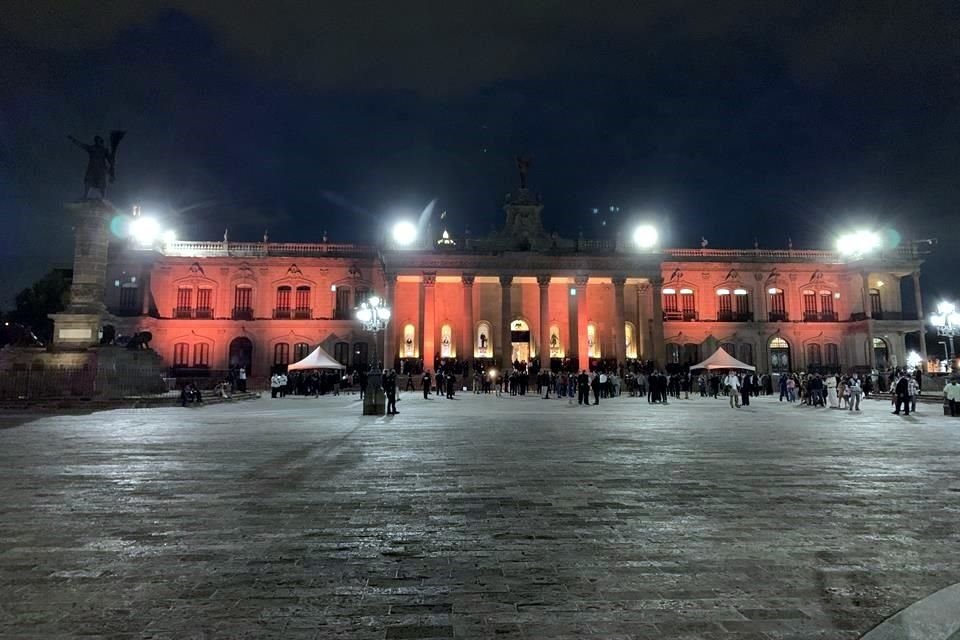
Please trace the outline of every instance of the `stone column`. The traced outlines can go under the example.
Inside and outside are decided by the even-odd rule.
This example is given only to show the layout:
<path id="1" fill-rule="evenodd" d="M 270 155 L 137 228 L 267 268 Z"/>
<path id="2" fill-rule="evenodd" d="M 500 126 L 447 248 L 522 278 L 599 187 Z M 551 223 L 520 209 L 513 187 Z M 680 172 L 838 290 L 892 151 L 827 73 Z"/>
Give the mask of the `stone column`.
<path id="1" fill-rule="evenodd" d="M 869 300 L 869 275 L 866 271 L 861 274 L 861 295 L 862 305 L 866 320 L 867 336 L 867 346 L 866 363 L 871 369 L 875 367 L 874 332 L 872 316 L 872 309 Z"/>
<path id="2" fill-rule="evenodd" d="M 923 373 L 926 373 L 927 362 L 928 356 L 926 344 L 926 331 L 924 323 L 924 315 L 920 282 L 920 270 L 915 270 L 912 275 L 919 334 L 922 363 L 922 367 Z"/>
<path id="3" fill-rule="evenodd" d="M 426 369 L 434 369 L 434 359 L 436 354 L 435 343 L 436 338 L 435 331 L 435 294 L 436 272 L 424 272 L 421 279 L 422 293 L 422 332 L 423 350 L 421 354 Z"/>
<path id="4" fill-rule="evenodd" d="M 650 288 L 649 284 L 641 284 L 637 286 L 637 316 L 638 320 L 636 341 L 637 339 L 637 353 L 638 359 L 649 359 L 650 355 L 650 343 L 647 300 L 646 300 Z"/>
<path id="5" fill-rule="evenodd" d="M 616 276 L 611 279 L 614 287 L 615 307 L 615 324 L 613 334 L 615 342 L 615 356 L 617 360 L 618 366 L 624 364 L 626 360 L 625 327 L 625 306 L 624 295 L 625 277 L 621 276 Z"/>
<path id="6" fill-rule="evenodd" d="M 662 301 L 663 278 L 659 277 L 651 280 L 652 312 L 651 324 L 652 330 L 651 331 L 653 358 L 657 367 L 665 367 L 666 354 L 664 336 L 663 312 Z"/>
<path id="7" fill-rule="evenodd" d="M 549 287 L 551 280 L 551 275 L 539 275 L 537 278 L 539 289 L 539 343 L 539 355 L 541 369 L 550 369 L 550 340 L 549 317 Z"/>
<path id="8" fill-rule="evenodd" d="M 505 369 L 512 361 L 512 347 L 511 332 L 512 308 L 511 291 L 513 276 L 500 276 L 499 280 L 501 288 L 501 336 L 500 340 L 501 358 L 502 367 Z"/>
<path id="9" fill-rule="evenodd" d="M 64 312 L 50 316 L 54 321 L 54 342 L 58 347 L 84 349 L 99 343 L 98 335 L 102 316 L 105 312 L 104 298 L 107 258 L 110 235 L 109 222 L 116 212 L 112 205 L 102 200 L 86 200 L 67 204 L 65 208 L 75 223 L 75 244 L 70 302 Z"/>
<path id="10" fill-rule="evenodd" d="M 471 274 L 463 274 L 461 278 L 463 290 L 464 322 L 464 326 L 462 330 L 461 351 L 458 358 L 463 361 L 473 360 L 474 355 L 475 327 L 474 311 L 473 304 L 473 287 L 475 280 L 475 275 Z"/>
<path id="11" fill-rule="evenodd" d="M 398 354 L 395 350 L 395 338 L 397 330 L 397 325 L 391 321 L 384 331 L 383 359 L 384 367 L 389 369 L 393 367 Z M 385 295 L 386 303 L 391 310 L 395 312 L 395 292 L 397 279 L 397 275 L 392 273 L 384 273 L 385 287 Z"/>
<path id="12" fill-rule="evenodd" d="M 575 278 L 577 314 L 577 338 L 578 368 L 582 370 L 589 370 L 588 328 L 587 288 L 588 278 L 585 274 Z"/>

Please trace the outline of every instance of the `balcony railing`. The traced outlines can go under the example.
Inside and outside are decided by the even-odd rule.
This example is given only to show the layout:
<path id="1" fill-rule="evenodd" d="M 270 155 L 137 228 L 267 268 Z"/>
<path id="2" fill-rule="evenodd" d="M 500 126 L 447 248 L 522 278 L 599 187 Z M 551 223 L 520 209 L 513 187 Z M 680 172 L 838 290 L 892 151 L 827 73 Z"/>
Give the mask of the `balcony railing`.
<path id="1" fill-rule="evenodd" d="M 717 317 L 717 321 L 722 322 L 753 322 L 753 313 L 749 312 L 719 311 Z"/>
<path id="2" fill-rule="evenodd" d="M 273 319 L 290 319 L 292 315 L 292 310 L 288 307 L 284 308 L 275 308 L 273 311 Z"/>
<path id="3" fill-rule="evenodd" d="M 768 313 L 768 322 L 789 322 L 789 316 L 787 312 L 783 311 L 773 311 Z"/>
<path id="4" fill-rule="evenodd" d="M 293 319 L 312 319 L 312 308 L 297 308 L 293 310 Z"/>
<path id="5" fill-rule="evenodd" d="M 872 318 L 876 320 L 913 321 L 918 319 L 916 312 L 888 311 L 878 311 L 872 313 Z"/>
<path id="6" fill-rule="evenodd" d="M 193 317 L 193 307 L 175 307 L 172 313 L 172 317 L 180 319 L 189 318 Z"/>
<path id="7" fill-rule="evenodd" d="M 237 320 L 253 320 L 254 315 L 252 308 L 234 308 L 232 311 L 232 319 Z"/>
<path id="8" fill-rule="evenodd" d="M 195 318 L 200 319 L 213 319 L 214 315 L 213 309 L 208 307 L 202 307 L 195 310 Z"/>
<path id="9" fill-rule="evenodd" d="M 682 311 L 664 311 L 663 317 L 665 321 L 698 321 L 698 315 L 696 311 L 690 310 L 684 310 Z"/>
<path id="10" fill-rule="evenodd" d="M 838 322 L 838 313 L 831 311 L 820 312 L 806 311 L 803 314 L 803 322 Z"/>

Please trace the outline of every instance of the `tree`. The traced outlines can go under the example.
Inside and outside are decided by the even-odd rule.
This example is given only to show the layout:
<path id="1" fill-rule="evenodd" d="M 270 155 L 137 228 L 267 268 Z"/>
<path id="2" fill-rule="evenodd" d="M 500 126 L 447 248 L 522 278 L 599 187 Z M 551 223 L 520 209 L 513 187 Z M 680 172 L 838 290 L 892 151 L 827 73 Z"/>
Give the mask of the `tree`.
<path id="1" fill-rule="evenodd" d="M 69 294 L 72 272 L 64 269 L 54 269 L 28 288 L 22 290 L 15 298 L 16 307 L 3 319 L 23 326 L 26 330 L 31 331 L 43 342 L 48 343 L 53 339 L 53 322 L 47 316 L 63 311 L 69 301 Z"/>

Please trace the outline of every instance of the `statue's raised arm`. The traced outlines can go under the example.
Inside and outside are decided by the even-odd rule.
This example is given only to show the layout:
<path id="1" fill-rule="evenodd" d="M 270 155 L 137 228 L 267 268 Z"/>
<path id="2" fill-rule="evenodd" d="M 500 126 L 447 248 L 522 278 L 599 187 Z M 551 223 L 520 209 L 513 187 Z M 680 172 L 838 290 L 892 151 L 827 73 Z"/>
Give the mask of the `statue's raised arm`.
<path id="1" fill-rule="evenodd" d="M 91 188 L 100 191 L 101 199 L 105 197 L 106 184 L 108 175 L 112 183 L 114 177 L 116 154 L 117 147 L 126 132 L 122 131 L 112 131 L 111 136 L 111 145 L 109 150 L 105 145 L 102 137 L 96 135 L 92 145 L 85 144 L 71 135 L 66 136 L 70 141 L 88 153 L 88 163 L 84 180 L 85 189 L 83 198 L 88 199 Z"/>

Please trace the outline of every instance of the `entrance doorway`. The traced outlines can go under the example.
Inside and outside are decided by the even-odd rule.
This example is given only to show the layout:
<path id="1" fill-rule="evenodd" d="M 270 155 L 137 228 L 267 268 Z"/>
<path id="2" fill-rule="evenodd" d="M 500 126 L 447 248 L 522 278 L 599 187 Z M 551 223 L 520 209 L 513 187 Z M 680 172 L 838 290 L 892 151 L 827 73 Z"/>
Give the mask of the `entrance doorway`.
<path id="1" fill-rule="evenodd" d="M 524 320 L 516 319 L 511 324 L 511 337 L 512 351 L 511 362 L 530 362 L 530 332 L 528 324 Z"/>
<path id="2" fill-rule="evenodd" d="M 881 338 L 873 338 L 873 348 L 874 362 L 877 369 L 880 370 L 885 370 L 890 368 L 889 348 L 887 342 Z"/>
<path id="3" fill-rule="evenodd" d="M 245 337 L 237 337 L 230 343 L 229 354 L 229 367 L 244 368 L 248 377 L 252 374 L 252 356 L 253 346 L 251 340 Z"/>
<path id="4" fill-rule="evenodd" d="M 771 373 L 786 373 L 790 371 L 791 364 L 790 359 L 790 347 L 788 342 L 779 336 L 775 336 L 769 341 L 770 367 Z"/>

